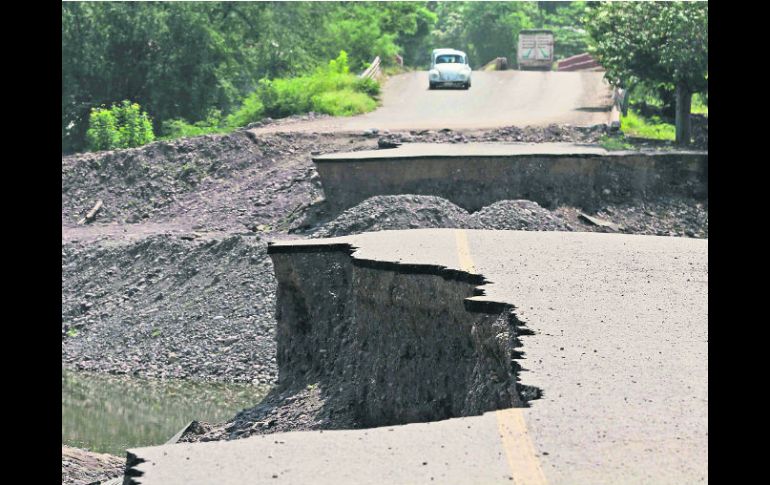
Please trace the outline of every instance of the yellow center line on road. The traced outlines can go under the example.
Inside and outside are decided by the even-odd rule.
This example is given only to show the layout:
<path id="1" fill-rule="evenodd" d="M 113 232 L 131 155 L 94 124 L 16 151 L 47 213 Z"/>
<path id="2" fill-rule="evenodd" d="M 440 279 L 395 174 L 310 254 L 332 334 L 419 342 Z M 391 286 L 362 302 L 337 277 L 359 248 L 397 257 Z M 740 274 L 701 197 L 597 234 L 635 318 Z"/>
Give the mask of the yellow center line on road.
<path id="1" fill-rule="evenodd" d="M 510 408 L 496 411 L 500 438 L 516 485 L 546 485 L 547 481 L 541 467 L 530 436 L 528 433 L 523 408 Z"/>
<path id="2" fill-rule="evenodd" d="M 471 273 L 475 273 L 475 269 L 470 254 L 470 250 L 466 232 L 461 229 L 455 230 L 457 249 L 459 258 L 460 268 L 463 271 Z"/>
<path id="3" fill-rule="evenodd" d="M 496 411 L 496 415 L 500 437 L 514 481 L 515 485 L 547 485 L 547 481 L 543 472 L 533 444 L 527 429 L 523 408 L 510 408 Z M 461 270 L 475 274 L 475 267 L 471 257 L 467 234 L 464 230 L 459 229 L 455 231 L 458 256 Z"/>

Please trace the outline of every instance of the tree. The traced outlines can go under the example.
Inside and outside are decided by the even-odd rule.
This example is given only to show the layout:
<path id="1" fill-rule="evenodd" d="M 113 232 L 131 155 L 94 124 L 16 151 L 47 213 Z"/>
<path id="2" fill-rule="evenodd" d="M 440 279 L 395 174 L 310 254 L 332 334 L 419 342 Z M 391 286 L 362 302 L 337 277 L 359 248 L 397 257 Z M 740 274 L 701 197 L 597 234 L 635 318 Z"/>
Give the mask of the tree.
<path id="1" fill-rule="evenodd" d="M 62 7 L 62 142 L 64 151 L 84 149 L 87 125 L 92 108 L 126 99 L 134 100 L 150 111 L 156 121 L 174 117 L 202 119 L 213 105 L 226 105 L 234 93 L 225 82 L 239 66 L 232 56 L 232 42 L 220 35 L 215 26 L 222 4 L 204 3 L 105 2 L 101 3 L 65 2 Z"/>
<path id="2" fill-rule="evenodd" d="M 463 13 L 470 59 L 480 66 L 498 57 L 505 56 L 511 59 L 516 59 L 519 32 L 523 29 L 536 27 L 532 20 L 537 13 L 537 5 L 533 2 L 469 2 Z"/>
<path id="3" fill-rule="evenodd" d="M 591 51 L 605 68 L 608 81 L 614 85 L 627 88 L 641 83 L 675 92 L 676 98 L 676 142 L 682 144 L 688 144 L 691 138 L 690 117 L 692 94 L 708 89 L 708 2 L 613 2 L 602 4 L 590 12 L 586 26 L 593 41 Z"/>

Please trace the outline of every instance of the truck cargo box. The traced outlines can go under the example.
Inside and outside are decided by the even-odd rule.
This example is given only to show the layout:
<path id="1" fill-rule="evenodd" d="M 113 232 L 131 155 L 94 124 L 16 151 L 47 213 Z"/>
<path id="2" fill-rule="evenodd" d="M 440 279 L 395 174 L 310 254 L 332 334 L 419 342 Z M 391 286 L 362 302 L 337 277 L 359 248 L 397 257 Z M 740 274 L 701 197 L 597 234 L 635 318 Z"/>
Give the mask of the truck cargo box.
<path id="1" fill-rule="evenodd" d="M 554 39 L 552 31 L 542 29 L 520 30 L 518 45 L 517 58 L 519 69 L 524 70 L 551 70 L 553 62 L 554 56 L 553 50 L 554 46 Z"/>

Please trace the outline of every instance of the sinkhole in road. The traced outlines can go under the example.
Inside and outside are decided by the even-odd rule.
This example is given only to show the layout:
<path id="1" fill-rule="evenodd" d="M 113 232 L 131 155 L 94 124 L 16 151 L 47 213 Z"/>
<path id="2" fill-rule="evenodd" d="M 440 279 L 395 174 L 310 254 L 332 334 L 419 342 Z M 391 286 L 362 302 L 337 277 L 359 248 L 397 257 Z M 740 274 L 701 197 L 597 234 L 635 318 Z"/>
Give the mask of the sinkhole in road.
<path id="1" fill-rule="evenodd" d="M 541 390 L 521 383 L 522 336 L 532 332 L 515 316 L 513 305 L 468 299 L 484 292 L 479 287 L 486 282 L 482 276 L 438 266 L 397 264 L 354 258 L 352 246 L 344 245 L 318 246 L 296 250 L 272 247 L 270 251 L 278 281 L 277 312 L 277 358 L 281 385 L 291 387 L 319 386 L 323 403 L 319 414 L 343 415 L 358 427 L 370 427 L 430 421 L 478 414 L 497 409 L 528 406 L 528 402 L 541 396 Z"/>

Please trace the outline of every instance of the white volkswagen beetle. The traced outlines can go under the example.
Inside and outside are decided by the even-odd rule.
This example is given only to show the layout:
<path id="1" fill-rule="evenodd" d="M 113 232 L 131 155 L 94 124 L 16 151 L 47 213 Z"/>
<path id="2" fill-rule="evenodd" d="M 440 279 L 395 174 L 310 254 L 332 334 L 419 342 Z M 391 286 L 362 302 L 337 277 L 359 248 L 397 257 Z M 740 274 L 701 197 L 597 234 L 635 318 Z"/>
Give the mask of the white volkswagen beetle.
<path id="1" fill-rule="evenodd" d="M 471 84 L 471 69 L 469 65 L 468 58 L 464 52 L 452 49 L 436 49 L 432 51 L 431 62 L 431 67 L 429 71 L 429 89 L 433 89 L 440 86 L 457 86 L 466 89 L 470 88 Z"/>

